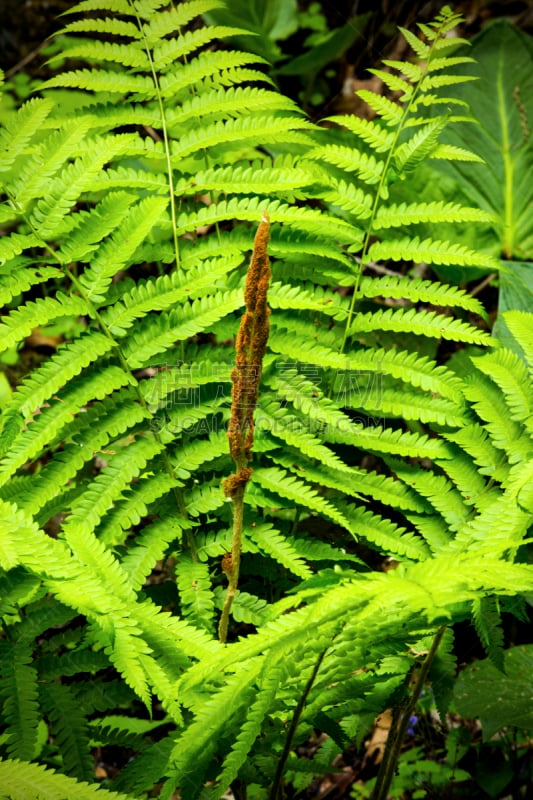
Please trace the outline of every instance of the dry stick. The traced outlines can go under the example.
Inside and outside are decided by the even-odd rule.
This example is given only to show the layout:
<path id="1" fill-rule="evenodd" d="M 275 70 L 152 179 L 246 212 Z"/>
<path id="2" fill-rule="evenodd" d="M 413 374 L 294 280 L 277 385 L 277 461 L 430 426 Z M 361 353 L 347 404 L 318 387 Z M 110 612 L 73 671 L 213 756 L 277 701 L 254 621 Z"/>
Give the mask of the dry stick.
<path id="1" fill-rule="evenodd" d="M 231 553 L 223 557 L 222 568 L 228 579 L 228 586 L 219 626 L 219 641 L 226 643 L 230 609 L 238 588 L 242 541 L 245 488 L 253 470 L 248 466 L 254 441 L 254 413 L 257 404 L 262 365 L 269 333 L 269 309 L 267 305 L 267 295 L 271 273 L 267 250 L 269 231 L 269 217 L 264 211 L 263 216 L 255 237 L 252 257 L 245 284 L 245 298 L 246 310 L 242 318 L 236 341 L 236 362 L 232 374 L 232 404 L 228 435 L 231 455 L 237 471 L 223 482 L 225 494 L 233 500 L 233 528 Z"/>
<path id="2" fill-rule="evenodd" d="M 398 711 L 388 735 L 383 759 L 370 800 L 386 800 L 393 780 L 403 741 L 409 722 L 409 718 L 413 713 L 428 676 L 429 671 L 436 655 L 447 626 L 443 625 L 438 631 L 434 638 L 430 649 L 422 663 L 418 677 L 412 693 Z"/>
<path id="3" fill-rule="evenodd" d="M 286 737 L 282 753 L 278 762 L 276 773 L 270 791 L 269 800 L 281 800 L 282 780 L 285 767 L 293 745 L 293 741 L 309 694 L 317 677 L 319 670 L 326 653 L 327 648 L 320 652 L 302 694 L 294 711 L 293 716 Z"/>

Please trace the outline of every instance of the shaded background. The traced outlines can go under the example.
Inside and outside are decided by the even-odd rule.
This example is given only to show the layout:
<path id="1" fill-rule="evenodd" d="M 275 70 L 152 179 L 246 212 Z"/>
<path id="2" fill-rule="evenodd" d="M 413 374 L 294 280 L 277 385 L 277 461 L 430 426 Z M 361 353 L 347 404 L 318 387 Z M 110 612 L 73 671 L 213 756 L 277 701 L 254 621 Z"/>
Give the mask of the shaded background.
<path id="1" fill-rule="evenodd" d="M 343 60 L 349 62 L 356 73 L 363 72 L 369 66 L 375 66 L 377 61 L 392 49 L 397 25 L 410 27 L 417 21 L 430 21 L 446 3 L 435 0 L 384 0 L 380 4 L 370 0 L 339 1 L 318 0 L 322 11 L 327 20 L 330 28 L 340 27 L 350 18 L 368 12 L 372 12 L 372 18 L 366 27 L 364 35 L 346 53 Z M 34 76 L 38 76 L 43 59 L 39 57 L 39 51 L 45 40 L 61 27 L 62 23 L 58 16 L 76 4 L 66 0 L 0 0 L 0 66 L 9 76 L 25 68 Z M 533 34 L 533 5 L 525 0 L 467 0 L 457 4 L 451 3 L 455 10 L 465 16 L 466 22 L 463 34 L 468 38 L 475 34 L 490 19 L 505 16 L 510 18 L 518 27 Z M 284 52 L 296 55 L 300 52 L 301 38 L 298 31 L 284 43 Z M 311 4 L 311 0 L 299 0 L 300 10 L 307 10 Z M 227 3 L 231 9 L 231 0 Z"/>

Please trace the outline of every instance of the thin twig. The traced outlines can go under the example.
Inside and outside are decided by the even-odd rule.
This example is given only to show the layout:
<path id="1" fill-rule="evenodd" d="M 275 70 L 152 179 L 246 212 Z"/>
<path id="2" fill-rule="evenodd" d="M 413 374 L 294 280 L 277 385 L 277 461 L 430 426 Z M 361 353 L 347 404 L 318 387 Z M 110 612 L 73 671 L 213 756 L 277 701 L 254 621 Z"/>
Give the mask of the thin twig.
<path id="1" fill-rule="evenodd" d="M 487 276 L 475 287 L 470 292 L 470 297 L 474 297 L 478 294 L 497 277 L 497 273 L 492 273 Z"/>
<path id="2" fill-rule="evenodd" d="M 270 792 L 269 800 L 280 800 L 282 784 L 282 779 L 286 763 L 293 745 L 293 741 L 297 730 L 298 725 L 310 692 L 316 679 L 319 670 L 327 650 L 327 648 L 320 652 L 307 683 L 295 709 L 286 737 L 283 750 L 278 762 L 276 771 Z"/>
<path id="3" fill-rule="evenodd" d="M 409 724 L 409 720 L 415 709 L 419 698 L 428 676 L 429 671 L 437 652 L 447 626 L 442 626 L 435 636 L 430 650 L 422 663 L 415 686 L 411 695 L 398 709 L 388 736 L 384 755 L 376 781 L 371 800 L 386 800 L 395 772 L 405 734 Z"/>

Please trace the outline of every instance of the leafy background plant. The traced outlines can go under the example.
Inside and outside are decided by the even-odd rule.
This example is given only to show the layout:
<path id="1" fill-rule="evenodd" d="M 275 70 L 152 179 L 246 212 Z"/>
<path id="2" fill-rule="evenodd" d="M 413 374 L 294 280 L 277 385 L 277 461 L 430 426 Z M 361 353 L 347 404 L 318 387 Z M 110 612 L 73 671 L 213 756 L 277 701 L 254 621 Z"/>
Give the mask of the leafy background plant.
<path id="1" fill-rule="evenodd" d="M 404 33 L 429 72 L 410 63 L 388 63 L 380 76 L 405 104 L 365 92 L 361 94 L 383 121 L 335 116 L 329 129 L 313 125 L 271 85 L 260 56 L 212 47 L 218 40 L 241 32 L 196 23 L 211 3 L 166 4 L 88 1 L 71 10 L 84 14 L 67 23 L 56 76 L 4 123 L 2 161 L 2 291 L 8 309 L 2 323 L 2 347 L 11 352 L 37 327 L 57 325 L 65 341 L 48 359 L 26 371 L 5 405 L 1 438 L 2 563 L 4 637 L 1 649 L 4 771 L 9 794 L 22 797 L 37 775 L 49 794 L 87 791 L 28 762 L 37 761 L 80 781 L 94 779 L 94 754 L 121 747 L 121 772 L 108 771 L 102 785 L 138 797 L 157 789 L 161 797 L 221 795 L 230 784 L 237 795 L 279 797 L 284 784 L 303 790 L 352 741 L 361 742 L 379 711 L 410 701 L 406 678 L 416 679 L 432 636 L 445 624 L 472 619 L 493 663 L 502 664 L 501 608 L 523 618 L 532 578 L 523 543 L 531 523 L 531 319 L 524 311 L 505 317 L 518 354 L 502 348 L 457 360 L 454 369 L 434 361 L 440 339 L 490 346 L 482 305 L 460 288 L 391 272 L 390 265 L 429 262 L 440 269 L 498 267 L 492 256 L 437 236 L 442 225 L 489 224 L 493 216 L 450 202 L 394 202 L 398 180 L 407 183 L 426 159 L 480 159 L 441 144 L 439 136 L 453 119 L 424 115 L 440 85 L 455 84 L 446 31 L 458 23 L 446 14 L 420 38 Z M 231 370 L 249 251 L 263 211 L 271 219 L 271 331 L 257 410 L 252 483 L 247 489 L 242 574 L 229 646 L 221 647 L 214 633 L 226 586 L 221 560 L 230 547 L 231 514 L 220 483 L 232 470 L 226 435 Z M 435 701 L 443 719 L 454 689 L 453 637 L 449 628 L 432 664 Z M 403 564 L 388 574 L 370 571 L 358 542 Z M 294 747 L 310 741 L 316 729 L 328 733 L 312 761 Z M 414 226 L 431 222 L 437 234 L 418 236 Z"/>

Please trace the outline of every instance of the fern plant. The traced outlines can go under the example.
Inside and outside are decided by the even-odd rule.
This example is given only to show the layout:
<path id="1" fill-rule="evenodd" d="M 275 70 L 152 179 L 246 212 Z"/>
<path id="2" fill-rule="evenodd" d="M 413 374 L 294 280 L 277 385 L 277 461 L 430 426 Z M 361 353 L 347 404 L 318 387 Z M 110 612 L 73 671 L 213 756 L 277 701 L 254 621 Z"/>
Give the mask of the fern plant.
<path id="1" fill-rule="evenodd" d="M 369 267 L 380 260 L 490 266 L 490 260 L 451 242 L 408 237 L 408 226 L 418 221 L 486 221 L 486 213 L 449 204 L 391 205 L 387 188 L 426 158 L 477 158 L 438 144 L 439 133 L 457 117 L 421 118 L 418 108 L 438 102 L 432 88 L 454 84 L 450 31 L 460 19 L 446 8 L 423 32 L 426 41 L 404 32 L 423 64 L 388 62 L 404 76 L 379 72 L 400 100 L 364 95 L 382 120 L 341 119 L 344 131 L 314 127 L 270 84 L 256 55 L 212 48 L 215 41 L 241 31 L 195 24 L 216 0 L 195 0 L 175 6 L 158 0 L 85 0 L 70 10 L 61 57 L 86 62 L 90 67 L 61 71 L 5 122 L 2 132 L 0 288 L 7 311 L 0 326 L 2 348 L 18 347 L 34 328 L 76 320 L 80 331 L 20 380 L 2 417 L 0 479 L 2 611 L 5 635 L 0 643 L 3 765 L 26 783 L 38 768 L 25 763 L 36 759 L 69 775 L 42 780 L 66 794 L 69 779 L 92 780 L 92 747 L 118 742 L 133 756 L 110 788 L 139 797 L 164 781 L 160 797 L 221 796 L 230 784 L 247 786 L 250 795 L 280 797 L 285 774 L 297 787 L 329 765 L 333 752 L 361 733 L 400 687 L 416 659 L 411 646 L 443 624 L 475 614 L 480 631 L 493 597 L 529 591 L 532 570 L 514 561 L 531 521 L 531 368 L 527 315 L 509 315 L 508 322 L 525 360 L 502 349 L 474 358 L 465 373 L 437 363 L 431 343 L 443 338 L 489 346 L 491 336 L 472 321 L 485 316 L 481 303 L 456 287 L 398 274 L 375 277 Z M 271 219 L 271 325 L 255 419 L 252 472 L 245 494 L 241 578 L 231 609 L 230 643 L 223 648 L 215 633 L 226 584 L 222 560 L 231 549 L 232 512 L 220 485 L 232 470 L 227 434 L 233 343 L 244 302 L 243 284 L 255 228 L 264 214 Z M 353 545 L 357 539 L 404 563 L 394 574 L 368 574 Z M 316 726 L 331 736 L 312 766 L 291 751 Z"/>

